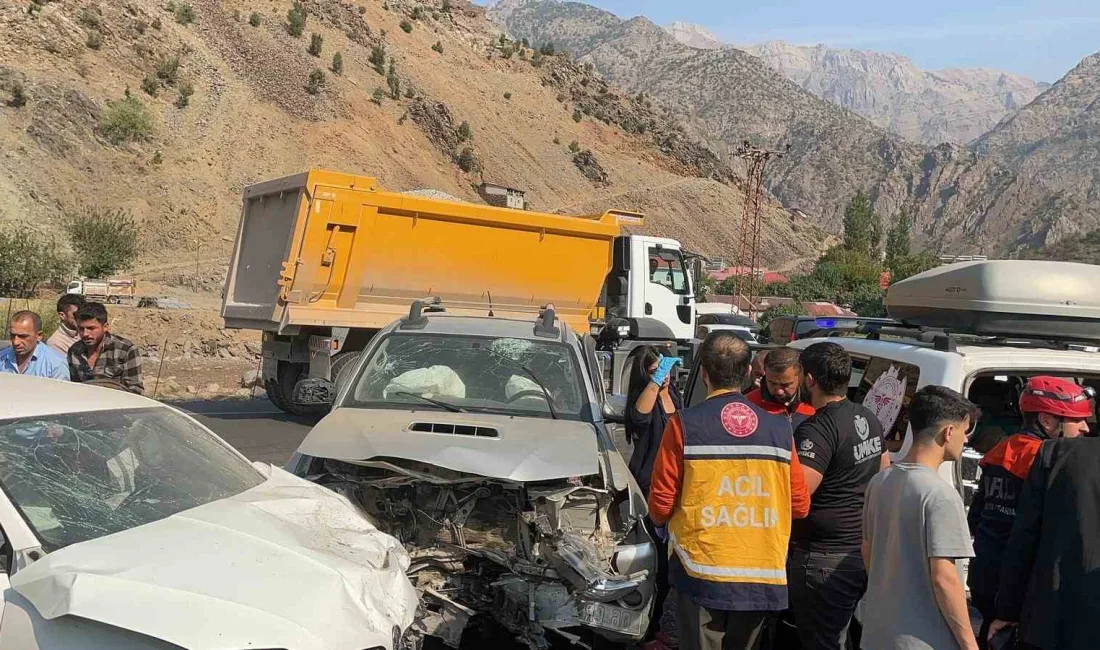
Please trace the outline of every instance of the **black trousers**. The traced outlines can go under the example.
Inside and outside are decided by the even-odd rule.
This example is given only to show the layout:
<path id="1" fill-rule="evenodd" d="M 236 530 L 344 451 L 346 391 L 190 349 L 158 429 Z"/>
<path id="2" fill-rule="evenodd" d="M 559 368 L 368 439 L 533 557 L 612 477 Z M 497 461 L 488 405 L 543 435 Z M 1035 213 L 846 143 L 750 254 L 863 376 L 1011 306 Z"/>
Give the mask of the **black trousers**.
<path id="1" fill-rule="evenodd" d="M 803 650 L 843 650 L 853 614 L 867 587 L 867 577 L 860 552 L 836 553 L 812 552 L 791 547 L 788 557 L 788 585 L 790 605 L 795 617 L 799 637 Z"/>
<path id="2" fill-rule="evenodd" d="M 653 640 L 661 628 L 661 621 L 664 609 L 664 605 L 670 589 L 669 576 L 669 570 L 668 543 L 657 536 L 654 524 L 647 516 L 644 523 L 653 540 L 657 551 L 657 573 L 655 581 L 655 592 L 651 619 L 644 640 Z"/>
<path id="3" fill-rule="evenodd" d="M 773 612 L 757 611 L 729 611 L 712 609 L 701 606 L 682 594 L 677 594 L 677 625 L 680 650 L 756 650 L 762 637 L 766 621 Z"/>

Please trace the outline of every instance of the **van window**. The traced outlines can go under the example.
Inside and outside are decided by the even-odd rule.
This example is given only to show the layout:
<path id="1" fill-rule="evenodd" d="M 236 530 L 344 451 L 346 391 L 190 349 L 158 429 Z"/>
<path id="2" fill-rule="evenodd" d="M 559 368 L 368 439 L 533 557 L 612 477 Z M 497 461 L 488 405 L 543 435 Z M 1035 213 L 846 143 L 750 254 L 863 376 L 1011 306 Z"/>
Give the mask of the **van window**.
<path id="1" fill-rule="evenodd" d="M 920 371 L 918 366 L 881 357 L 864 357 L 852 354 L 853 368 L 848 397 L 853 401 L 863 404 L 875 413 L 883 427 L 887 450 L 893 452 L 901 450 L 908 424 L 907 409 L 918 384 Z"/>

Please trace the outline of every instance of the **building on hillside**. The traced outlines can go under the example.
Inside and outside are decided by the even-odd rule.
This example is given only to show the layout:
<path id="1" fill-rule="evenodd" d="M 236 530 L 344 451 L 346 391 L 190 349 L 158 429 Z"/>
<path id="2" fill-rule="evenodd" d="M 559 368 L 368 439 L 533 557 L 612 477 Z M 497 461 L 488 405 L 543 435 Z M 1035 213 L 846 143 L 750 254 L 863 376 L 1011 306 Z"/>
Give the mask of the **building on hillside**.
<path id="1" fill-rule="evenodd" d="M 748 267 L 742 266 L 729 266 L 717 271 L 711 271 L 708 275 L 717 282 L 722 282 L 732 277 L 745 276 L 751 275 L 765 284 L 779 283 L 785 284 L 791 281 L 789 277 L 781 273 L 769 270 L 765 268 L 758 268 L 754 271 Z"/>
<path id="2" fill-rule="evenodd" d="M 801 302 L 807 316 L 818 317 L 854 317 L 858 315 L 854 312 L 830 302 L 819 301 Z M 757 306 L 761 312 L 771 307 L 796 304 L 793 298 L 770 297 L 762 297 L 757 300 Z"/>
<path id="3" fill-rule="evenodd" d="M 987 256 L 983 255 L 942 255 L 938 257 L 943 264 L 949 264 L 965 262 L 987 261 Z"/>
<path id="4" fill-rule="evenodd" d="M 730 307 L 732 313 L 754 317 L 758 311 L 756 305 L 743 296 L 736 296 L 721 294 L 713 294 L 709 293 L 704 296 L 704 300 L 703 304 L 718 305 L 722 305 Z M 711 310 L 703 310 L 709 312 Z"/>
<path id="5" fill-rule="evenodd" d="M 491 205 L 521 210 L 527 209 L 527 202 L 524 191 L 493 183 L 483 182 L 479 187 L 478 191 L 484 200 Z"/>

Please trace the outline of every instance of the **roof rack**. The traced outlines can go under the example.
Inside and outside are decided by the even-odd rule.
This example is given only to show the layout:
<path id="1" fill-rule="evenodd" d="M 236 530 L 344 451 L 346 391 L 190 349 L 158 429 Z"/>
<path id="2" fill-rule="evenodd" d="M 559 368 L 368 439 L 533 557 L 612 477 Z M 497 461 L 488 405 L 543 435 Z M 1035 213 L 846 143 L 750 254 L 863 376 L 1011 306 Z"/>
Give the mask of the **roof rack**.
<path id="1" fill-rule="evenodd" d="M 561 337 L 561 330 L 556 324 L 556 312 L 553 304 L 548 304 L 542 308 L 534 328 L 534 335 L 543 338 L 552 338 L 556 339 Z"/>
<path id="2" fill-rule="evenodd" d="M 424 315 L 425 312 L 432 313 L 446 311 L 441 305 L 442 303 L 441 297 L 433 296 L 414 301 L 411 305 L 409 315 L 401 320 L 400 329 L 404 330 L 413 329 L 423 329 L 427 323 L 427 319 Z"/>
<path id="3" fill-rule="evenodd" d="M 909 326 L 900 323 L 893 325 L 878 323 L 869 323 L 857 329 L 856 333 L 866 335 L 868 340 L 881 340 L 882 336 L 911 339 L 926 344 L 931 344 L 937 351 L 956 352 L 959 344 L 966 344 L 992 346 L 1006 346 L 1058 350 L 1073 350 L 1087 352 L 1100 352 L 1100 346 L 1089 345 L 1080 341 L 1049 339 L 1033 337 L 999 336 L 988 336 L 967 332 L 950 331 L 943 329 Z"/>

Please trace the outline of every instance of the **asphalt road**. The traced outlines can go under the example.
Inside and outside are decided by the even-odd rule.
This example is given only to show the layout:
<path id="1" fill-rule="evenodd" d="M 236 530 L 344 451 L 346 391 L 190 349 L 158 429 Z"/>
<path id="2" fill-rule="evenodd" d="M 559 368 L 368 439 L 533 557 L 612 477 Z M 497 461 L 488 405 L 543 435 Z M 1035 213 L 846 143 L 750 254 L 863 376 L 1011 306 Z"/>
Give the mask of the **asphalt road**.
<path id="1" fill-rule="evenodd" d="M 172 404 L 189 413 L 236 448 L 250 460 L 266 462 L 282 466 L 297 448 L 317 419 L 288 416 L 265 399 L 258 400 L 202 401 L 176 402 Z"/>

